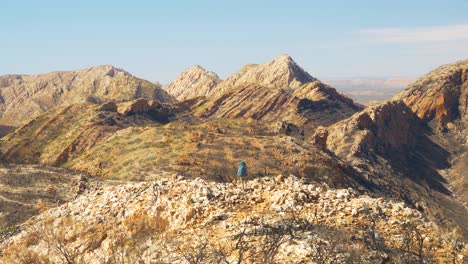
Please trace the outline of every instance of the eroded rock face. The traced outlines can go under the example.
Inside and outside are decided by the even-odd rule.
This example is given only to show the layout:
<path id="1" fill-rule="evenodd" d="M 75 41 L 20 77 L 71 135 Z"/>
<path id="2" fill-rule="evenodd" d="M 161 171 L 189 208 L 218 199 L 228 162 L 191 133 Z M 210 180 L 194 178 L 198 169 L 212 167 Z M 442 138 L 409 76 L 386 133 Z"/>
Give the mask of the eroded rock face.
<path id="1" fill-rule="evenodd" d="M 0 77 L 0 124 L 13 125 L 18 125 L 27 120 L 55 107 L 60 107 L 80 103 L 102 103 L 106 101 L 114 101 L 119 102 L 131 100 L 139 98 L 156 99 L 162 102 L 172 102 L 176 100 L 160 87 L 160 85 L 143 80 L 133 76 L 123 70 L 122 70 L 109 65 L 105 66 L 98 66 L 82 70 L 63 72 L 54 72 L 38 75 L 9 75 Z"/>
<path id="2" fill-rule="evenodd" d="M 197 65 L 188 69 L 179 75 L 175 81 L 163 88 L 169 93 L 180 101 L 183 101 L 194 98 L 208 95 L 221 81 L 215 72 L 205 70 L 202 66 Z"/>
<path id="3" fill-rule="evenodd" d="M 397 197 L 413 204 L 420 203 L 430 204 L 431 210 L 434 214 L 439 214 L 437 207 L 451 208 L 446 214 L 459 220 L 457 212 L 462 204 L 453 196 L 448 186 L 448 180 L 444 176 L 443 171 L 450 168 L 450 152 L 435 140 L 430 129 L 423 121 L 418 118 L 404 102 L 400 101 L 389 101 L 377 106 L 369 107 L 351 117 L 326 128 L 326 132 L 322 129 L 317 131 L 314 138 L 317 145 L 323 146 L 324 138 L 326 135 L 326 148 L 348 164 L 367 180 L 361 183 L 374 191 L 390 196 Z"/>
<path id="4" fill-rule="evenodd" d="M 394 98 L 403 100 L 423 121 L 435 121 L 440 127 L 444 127 L 449 123 L 461 118 L 466 117 L 468 113 L 468 60 L 442 66 L 427 74 L 408 86 L 408 87 Z"/>
<path id="5" fill-rule="evenodd" d="M 342 121 L 328 128 L 328 136 L 326 142 L 327 148 L 341 157 L 346 157 L 350 155 L 369 153 L 384 153 L 388 151 L 395 151 L 410 150 L 416 144 L 416 138 L 423 130 L 418 119 L 406 105 L 403 101 L 389 101 L 384 104 L 368 108 L 354 115 L 348 119 Z"/>
<path id="6" fill-rule="evenodd" d="M 245 84 L 258 84 L 258 85 L 270 88 L 285 88 L 287 87 L 296 88 L 305 83 L 312 82 L 317 80 L 305 71 L 288 55 L 282 55 L 269 62 L 262 64 L 250 64 L 245 66 L 240 70 L 232 75 L 227 79 L 219 84 L 210 94 L 215 96 L 220 95 L 234 87 Z"/>
<path id="7" fill-rule="evenodd" d="M 468 202 L 468 179 L 466 171 L 468 162 L 468 59 L 450 64 L 444 65 L 425 75 L 410 85 L 395 97 L 402 100 L 432 129 L 431 137 L 435 144 L 439 145 L 448 153 L 450 153 L 450 167 L 449 167 L 440 172 L 449 180 L 451 187 L 463 201 Z"/>

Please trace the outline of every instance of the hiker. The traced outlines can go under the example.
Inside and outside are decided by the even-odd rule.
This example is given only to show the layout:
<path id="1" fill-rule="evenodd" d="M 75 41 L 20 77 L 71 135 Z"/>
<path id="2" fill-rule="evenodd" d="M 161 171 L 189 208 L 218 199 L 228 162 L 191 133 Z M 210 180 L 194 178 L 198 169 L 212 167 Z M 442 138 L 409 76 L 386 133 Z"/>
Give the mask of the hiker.
<path id="1" fill-rule="evenodd" d="M 237 174 L 239 178 L 240 176 L 242 183 L 242 187 L 244 191 L 245 189 L 245 178 L 246 178 L 248 174 L 247 173 L 247 166 L 245 162 L 244 161 L 240 161 L 238 164 L 238 169 Z"/>

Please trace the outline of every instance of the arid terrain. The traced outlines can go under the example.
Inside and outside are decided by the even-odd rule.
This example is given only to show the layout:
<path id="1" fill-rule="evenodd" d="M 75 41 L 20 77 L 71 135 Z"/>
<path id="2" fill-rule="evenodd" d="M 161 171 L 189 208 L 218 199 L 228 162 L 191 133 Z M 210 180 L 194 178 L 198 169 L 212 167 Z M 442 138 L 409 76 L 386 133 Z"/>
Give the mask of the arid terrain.
<path id="1" fill-rule="evenodd" d="M 317 80 L 287 55 L 282 55 L 268 62 L 246 65 L 222 81 L 217 74 L 197 65 L 187 69 L 167 86 L 151 83 L 112 66 L 100 66 L 78 71 L 56 72 L 31 76 L 13 75 L 0 77 L 0 122 L 4 127 L 0 141 L 0 262 L 11 263 L 466 263 L 468 251 L 468 174 L 468 59 L 442 66 L 415 80 L 404 79 L 372 82 L 386 93 L 372 98 L 379 101 L 365 106 L 367 98 L 356 102 L 333 88 L 333 82 Z M 236 175 L 237 163 L 242 160 L 248 165 L 247 189 L 243 189 Z M 398 92 L 392 88 L 403 85 L 407 87 Z"/>
<path id="2" fill-rule="evenodd" d="M 370 104 L 374 104 L 391 99 L 408 85 L 416 80 L 416 78 L 406 77 L 396 77 L 394 78 L 329 78 L 322 80 L 326 83 L 336 88 L 340 92 L 359 103 L 366 105 Z"/>

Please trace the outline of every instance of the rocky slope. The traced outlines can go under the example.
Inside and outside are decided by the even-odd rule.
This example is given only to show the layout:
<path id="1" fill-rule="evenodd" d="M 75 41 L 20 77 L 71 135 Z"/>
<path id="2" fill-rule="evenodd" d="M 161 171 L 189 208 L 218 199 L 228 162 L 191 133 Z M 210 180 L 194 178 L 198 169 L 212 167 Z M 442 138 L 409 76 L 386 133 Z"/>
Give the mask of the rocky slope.
<path id="1" fill-rule="evenodd" d="M 179 75 L 175 81 L 164 87 L 166 91 L 180 101 L 182 101 L 194 98 L 208 95 L 221 81 L 218 76 L 214 72 L 208 71 L 198 65 L 196 65 L 188 69 Z"/>
<path id="2" fill-rule="evenodd" d="M 176 105 L 167 106 L 154 100 L 150 101 L 142 98 L 134 101 L 117 104 L 113 102 L 108 102 L 101 105 L 77 104 L 50 111 L 32 120 L 1 139 L 2 157 L 5 162 L 40 163 L 57 166 L 61 165 L 111 137 L 118 131 L 130 127 L 136 127 L 150 124 L 154 126 L 169 122 L 176 112 L 181 111 Z"/>
<path id="3" fill-rule="evenodd" d="M 423 212 L 407 207 L 401 202 L 369 196 L 351 189 L 331 189 L 322 183 L 304 181 L 294 176 L 281 176 L 257 179 L 248 182 L 244 192 L 239 184 L 210 183 L 199 179 L 189 180 L 179 177 L 153 182 L 120 185 L 115 187 L 101 187 L 57 208 L 51 209 L 36 217 L 32 218 L 21 227 L 21 232 L 0 244 L 3 262 L 27 262 L 32 260 L 42 263 L 80 262 L 87 263 L 221 263 L 317 263 L 414 263 L 418 262 L 463 263 L 468 250 L 455 226 L 449 223 L 443 225 L 430 221 Z"/>
<path id="4" fill-rule="evenodd" d="M 162 102 L 173 102 L 175 99 L 162 89 L 160 85 L 156 84 L 137 78 L 122 70 L 109 65 L 104 66 L 98 66 L 76 71 L 60 72 L 53 72 L 45 74 L 35 75 L 8 75 L 0 77 L 0 125 L 19 125 L 33 117 L 56 107 L 80 103 L 101 103 L 110 100 L 119 101 L 126 101 L 139 98 L 156 99 Z"/>
<path id="5" fill-rule="evenodd" d="M 433 135 L 431 135 L 431 139 L 447 151 L 450 155 L 448 160 L 450 164 L 448 168 L 441 172 L 450 182 L 451 188 L 466 202 L 468 202 L 468 176 L 466 172 L 468 168 L 468 60 L 463 60 L 455 63 L 444 65 L 425 75 L 410 85 L 395 98 L 402 100 L 424 121 L 432 128 Z"/>
<path id="6" fill-rule="evenodd" d="M 306 83 L 317 80 L 304 70 L 288 55 L 282 55 L 269 62 L 261 64 L 250 64 L 245 66 L 222 82 L 210 93 L 210 96 L 219 96 L 233 88 L 245 84 L 258 84 L 258 85 L 270 88 L 285 88 L 287 87 L 296 88 Z"/>

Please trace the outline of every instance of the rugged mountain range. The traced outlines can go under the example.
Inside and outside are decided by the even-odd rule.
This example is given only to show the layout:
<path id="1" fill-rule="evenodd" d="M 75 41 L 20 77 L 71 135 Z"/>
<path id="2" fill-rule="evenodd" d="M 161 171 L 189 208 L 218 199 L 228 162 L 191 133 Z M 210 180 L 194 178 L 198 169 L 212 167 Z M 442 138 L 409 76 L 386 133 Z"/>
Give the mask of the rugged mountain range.
<path id="1" fill-rule="evenodd" d="M 221 81 L 216 73 L 206 70 L 202 67 L 198 65 L 191 67 L 179 75 L 175 81 L 164 87 L 167 92 L 172 95 L 180 101 L 196 98 L 196 97 L 207 96 Z"/>
<path id="2" fill-rule="evenodd" d="M 60 72 L 53 72 L 45 74 L 35 75 L 8 75 L 0 77 L 0 124 L 17 126 L 21 124 L 25 121 L 42 113 L 60 106 L 65 106 L 80 103 L 102 103 L 109 100 L 119 101 L 126 101 L 139 98 L 156 99 L 162 102 L 172 102 L 176 100 L 158 85 L 133 76 L 127 72 L 109 65 L 105 66 L 98 66 L 76 71 Z"/>
<path id="3" fill-rule="evenodd" d="M 205 99 L 200 100 L 194 105 L 193 110 L 196 115 L 206 118 L 235 118 L 260 120 L 265 122 L 280 121 L 300 128 L 307 134 L 319 125 L 330 125 L 349 116 L 362 109 L 361 105 L 356 104 L 350 99 L 340 94 L 333 88 L 320 82 L 305 71 L 289 56 L 283 55 L 267 63 L 247 65 L 212 89 Z"/>
<path id="4" fill-rule="evenodd" d="M 340 250 L 329 253 L 337 260 L 346 261 L 351 255 L 342 252 L 365 252 L 357 262 L 421 262 L 433 259 L 444 261 L 463 261 L 464 243 L 468 233 L 468 216 L 466 192 L 467 96 L 467 61 L 446 65 L 420 78 L 392 100 L 365 109 L 305 72 L 288 56 L 282 56 L 268 63 L 247 66 L 229 78 L 209 88 L 209 72 L 196 68 L 182 75 L 167 91 L 180 92 L 181 103 L 148 98 L 71 104 L 44 112 L 0 140 L 1 159 L 6 162 L 35 163 L 58 166 L 92 175 L 106 185 L 106 180 L 157 180 L 157 182 L 93 188 L 72 202 L 32 218 L 18 235 L 8 238 L 0 247 L 9 259 L 25 257 L 24 249 L 37 258 L 60 261 L 62 249 L 49 256 L 42 248 L 52 243 L 39 237 L 63 241 L 61 245 L 84 261 L 95 260 L 105 255 L 131 257 L 128 248 L 142 250 L 136 255 L 148 257 L 146 261 L 176 261 L 202 249 L 209 250 L 210 257 L 239 258 L 239 242 L 249 248 L 273 248 L 275 260 L 289 261 L 302 254 L 322 254 L 320 245 L 330 245 L 333 237 L 341 236 L 353 241 L 342 245 Z M 249 182 L 253 187 L 242 192 L 235 183 L 236 162 L 245 160 L 249 167 Z M 200 237 L 200 247 L 181 242 L 173 237 L 191 237 L 198 232 L 215 234 L 210 238 Z M 74 223 L 74 240 L 67 240 L 63 223 Z M 261 252 L 247 250 L 252 262 L 269 258 Z M 271 245 L 279 233 L 287 242 Z M 279 176 L 272 183 L 271 178 L 279 174 L 293 174 L 300 178 Z M 461 228 L 452 238 L 443 235 Z M 150 241 L 151 246 L 138 247 L 143 241 Z M 134 241 L 129 245 L 114 241 Z M 253 212 L 248 219 L 243 212 Z M 230 230 L 225 234 L 214 230 Z M 308 244 L 319 245 L 309 249 Z M 316 232 L 327 229 L 322 235 Z"/>
<path id="5" fill-rule="evenodd" d="M 262 173 L 263 167 L 269 167 L 270 171 L 281 172 L 281 168 L 289 170 L 299 165 L 300 175 L 312 174 L 317 175 L 317 168 L 330 171 L 330 179 L 334 179 L 345 169 L 340 162 L 312 146 L 302 146 L 294 147 L 297 143 L 285 141 L 281 134 L 310 135 L 318 125 L 330 125 L 349 116 L 362 109 L 332 88 L 316 80 L 304 71 L 288 56 L 281 56 L 271 62 L 257 66 L 255 73 L 261 76 L 260 82 L 268 86 L 245 83 L 232 87 L 218 98 L 195 99 L 169 105 L 143 99 L 117 104 L 111 102 L 98 105 L 76 104 L 50 111 L 31 121 L 5 137 L 0 147 L 3 159 L 9 162 L 36 163 L 65 167 L 98 176 L 125 178 L 141 174 L 148 178 L 152 167 L 173 172 L 181 171 L 214 180 L 219 172 L 228 169 L 221 167 L 228 162 L 235 163 L 235 159 L 241 158 L 250 161 L 267 164 L 253 170 Z M 279 150 L 285 150 L 277 155 L 257 153 L 252 146 L 262 149 L 274 146 Z M 326 167 L 307 164 L 311 158 L 321 156 L 323 161 L 328 159 Z M 157 156 L 152 159 L 140 157 L 144 150 L 147 145 Z M 282 84 L 295 86 L 299 81 L 313 80 L 296 88 L 291 87 L 277 88 Z M 207 156 L 216 154 L 220 157 L 213 163 L 204 161 Z M 184 166 L 183 164 L 204 163 L 208 165 L 202 170 L 194 166 Z M 302 157 L 291 159 L 291 151 L 303 153 Z M 180 82 L 190 81 L 189 75 L 183 73 Z M 353 174 L 350 178 L 337 181 L 350 182 L 357 180 Z M 114 145 L 121 145 L 120 140 L 125 142 L 125 147 L 116 149 Z M 228 80 L 242 79 L 237 74 Z M 259 138 L 267 134 L 270 138 Z M 251 72 L 244 76 L 253 76 Z"/>

